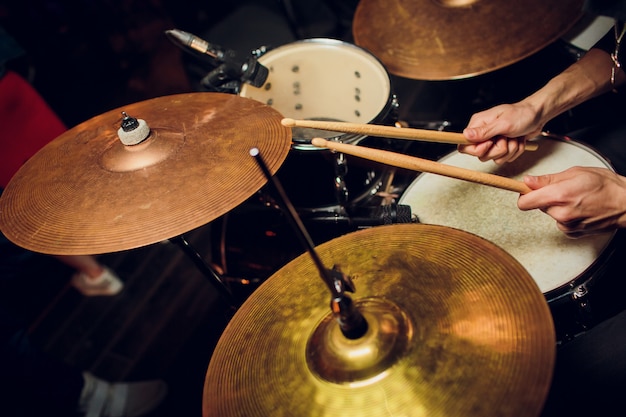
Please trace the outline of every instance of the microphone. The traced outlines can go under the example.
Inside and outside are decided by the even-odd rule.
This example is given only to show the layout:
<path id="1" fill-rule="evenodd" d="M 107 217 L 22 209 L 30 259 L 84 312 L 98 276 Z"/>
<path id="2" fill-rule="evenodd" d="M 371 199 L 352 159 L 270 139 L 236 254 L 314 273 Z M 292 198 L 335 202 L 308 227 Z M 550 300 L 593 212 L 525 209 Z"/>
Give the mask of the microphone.
<path id="1" fill-rule="evenodd" d="M 233 80 L 238 80 L 242 82 L 246 82 L 256 87 L 261 87 L 265 82 L 269 74 L 269 70 L 258 62 L 254 56 L 241 56 L 235 51 L 212 44 L 190 33 L 176 29 L 165 31 L 166 35 L 176 44 L 185 48 L 193 52 L 198 52 L 208 56 L 219 63 L 218 67 L 205 76 L 202 81 L 205 86 L 214 88 Z"/>
<path id="2" fill-rule="evenodd" d="M 353 213 L 356 215 L 339 216 L 330 214 L 327 216 L 320 216 L 316 214 L 309 219 L 315 222 L 341 224 L 362 228 L 388 224 L 403 223 L 412 223 L 418 220 L 412 216 L 410 205 L 392 204 L 367 209 L 365 213 Z"/>

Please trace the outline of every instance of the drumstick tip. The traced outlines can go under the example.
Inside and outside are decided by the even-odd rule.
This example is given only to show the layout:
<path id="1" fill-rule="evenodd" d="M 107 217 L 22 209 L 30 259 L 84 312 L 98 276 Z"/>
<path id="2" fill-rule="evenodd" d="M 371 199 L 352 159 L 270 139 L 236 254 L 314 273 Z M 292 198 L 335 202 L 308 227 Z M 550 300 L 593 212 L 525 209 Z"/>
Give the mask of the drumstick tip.
<path id="1" fill-rule="evenodd" d="M 322 138 L 313 138 L 311 141 L 312 144 L 317 147 L 326 147 L 327 140 L 326 140 Z"/>
<path id="2" fill-rule="evenodd" d="M 294 119 L 288 118 L 284 118 L 280 121 L 283 126 L 290 127 L 294 127 L 296 124 Z"/>

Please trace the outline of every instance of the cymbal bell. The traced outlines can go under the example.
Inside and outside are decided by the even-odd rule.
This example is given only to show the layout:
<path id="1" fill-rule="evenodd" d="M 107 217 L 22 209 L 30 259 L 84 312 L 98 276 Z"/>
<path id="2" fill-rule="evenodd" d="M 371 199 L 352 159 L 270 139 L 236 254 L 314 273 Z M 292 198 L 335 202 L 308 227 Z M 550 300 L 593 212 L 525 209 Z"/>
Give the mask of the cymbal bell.
<path id="1" fill-rule="evenodd" d="M 356 290 L 352 298 L 368 323 L 367 333 L 355 339 L 344 337 L 329 310 L 330 294 L 308 253 L 296 258 L 264 282 L 238 310 L 218 341 L 206 373 L 203 397 L 203 416 L 341 416 L 378 417 L 384 415 L 422 416 L 537 416 L 542 409 L 551 380 L 555 356 L 555 335 L 550 311 L 543 295 L 526 270 L 502 249 L 479 237 L 457 229 L 423 224 L 394 224 L 356 231 L 320 245 L 315 250 L 327 268 L 337 263 L 354 283 Z"/>
<path id="2" fill-rule="evenodd" d="M 544 1 L 540 0 L 397 0 L 393 2 L 382 0 L 361 0 L 356 9 L 353 21 L 353 32 L 355 43 L 371 52 L 381 60 L 390 73 L 407 78 L 421 80 L 445 80 L 465 78 L 482 74 L 510 65 L 537 52 L 562 36 L 582 17 L 583 0 Z"/>
<path id="3" fill-rule="evenodd" d="M 208 223 L 243 202 L 263 186 L 267 180 L 263 173 L 249 153 L 251 148 L 258 148 L 271 172 L 275 173 L 289 153 L 292 132 L 280 123 L 282 117 L 275 109 L 253 100 L 224 93 L 189 93 L 161 97 L 127 105 L 95 117 L 67 131 L 44 147 L 22 166 L 9 183 L 0 199 L 0 228 L 7 238 L 22 247 L 38 252 L 57 255 L 94 254 L 119 251 L 147 245 L 171 238 Z M 138 144 L 127 145 L 118 134 L 123 119 L 122 111 L 148 125 L 149 136 Z"/>

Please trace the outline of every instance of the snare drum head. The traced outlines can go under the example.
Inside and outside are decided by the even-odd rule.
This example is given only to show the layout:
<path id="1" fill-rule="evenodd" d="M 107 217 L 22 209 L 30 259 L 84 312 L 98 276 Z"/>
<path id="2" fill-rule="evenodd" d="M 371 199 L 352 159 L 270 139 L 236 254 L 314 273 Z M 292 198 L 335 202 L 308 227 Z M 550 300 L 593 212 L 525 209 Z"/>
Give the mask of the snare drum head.
<path id="1" fill-rule="evenodd" d="M 332 39 L 312 39 L 291 43 L 271 50 L 259 58 L 259 62 L 269 69 L 269 75 L 264 85 L 260 89 L 247 84 L 242 85 L 240 95 L 260 101 L 273 107 L 286 117 L 297 119 L 322 120 L 332 120 L 359 123 L 368 123 L 377 119 L 388 106 L 391 95 L 390 79 L 386 70 L 379 60 L 363 49 L 355 45 Z"/>
<path id="2" fill-rule="evenodd" d="M 460 229 L 479 235 L 504 249 L 519 261 L 533 277 L 544 294 L 554 290 L 580 277 L 598 258 L 613 237 L 614 233 L 608 233 L 576 239 L 567 238 L 556 226 L 555 221 L 540 210 L 522 211 L 517 208 L 518 193 L 432 174 L 421 174 L 407 189 L 400 200 L 400 204 L 408 204 L 421 223 L 444 225 Z M 583 166 L 611 168 L 609 164 L 597 154 L 582 145 L 569 141 L 546 139 L 540 142 L 539 151 L 527 152 L 514 162 L 498 166 L 493 161 L 481 162 L 474 156 L 454 152 L 439 160 L 445 164 L 490 173 L 521 180 L 525 174 L 538 175 L 560 172 L 574 166 Z"/>

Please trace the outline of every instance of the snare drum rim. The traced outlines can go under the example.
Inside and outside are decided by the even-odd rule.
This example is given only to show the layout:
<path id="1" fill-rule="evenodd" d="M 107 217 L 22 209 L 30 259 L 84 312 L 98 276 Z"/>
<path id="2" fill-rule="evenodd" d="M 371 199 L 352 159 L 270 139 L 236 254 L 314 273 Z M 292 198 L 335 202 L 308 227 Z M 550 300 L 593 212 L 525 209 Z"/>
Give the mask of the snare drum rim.
<path id="1" fill-rule="evenodd" d="M 548 302 L 553 303 L 566 297 L 570 298 L 579 286 L 586 286 L 599 279 L 606 263 L 613 254 L 615 250 L 615 241 L 618 230 L 614 230 L 610 234 L 609 238 L 597 257 L 581 274 L 560 286 L 546 292 L 544 295 Z M 606 165 L 606 168 L 616 173 L 616 171 L 609 159 L 605 157 L 592 146 L 586 143 L 583 143 L 565 135 L 560 135 L 549 132 L 543 132 L 541 136 L 548 139 L 562 141 L 576 146 L 588 152 Z"/>
<path id="2" fill-rule="evenodd" d="M 399 106 L 398 99 L 394 92 L 394 83 L 386 67 L 379 58 L 375 56 L 372 52 L 363 47 L 342 40 L 331 38 L 308 38 L 281 45 L 277 47 L 264 50 L 259 56 L 259 62 L 263 65 L 263 57 L 269 54 L 278 54 L 289 49 L 297 49 L 298 45 L 318 45 L 322 47 L 332 47 L 347 48 L 347 50 L 353 50 L 371 59 L 372 63 L 378 66 L 387 83 L 385 86 L 388 96 L 386 101 L 375 117 L 366 122 L 369 124 L 393 124 L 397 119 L 397 110 Z M 357 144 L 368 136 L 345 133 L 340 133 L 335 136 L 328 138 L 328 140 L 352 144 Z M 302 140 L 300 141 L 292 141 L 292 149 L 302 151 L 318 151 L 325 149 L 316 147 Z M 238 94 L 245 97 L 246 90 L 251 87 L 243 84 Z M 274 108 L 280 112 L 280 109 Z"/>
<path id="3" fill-rule="evenodd" d="M 576 288 L 582 285 L 587 285 L 591 281 L 597 279 L 600 271 L 602 271 L 604 264 L 614 251 L 615 239 L 618 230 L 608 233 L 608 238 L 595 260 L 588 265 L 580 274 L 561 284 L 543 293 L 546 299 L 549 303 L 572 295 Z M 553 140 L 559 142 L 563 142 L 578 147 L 593 156 L 610 170 L 616 172 L 610 161 L 590 145 L 578 141 L 565 135 L 545 132 L 541 134 L 542 140 Z M 405 203 L 405 196 L 408 196 L 419 181 L 425 176 L 433 174 L 425 173 L 420 173 L 405 189 L 399 200 L 399 204 Z M 438 162 L 445 163 L 449 159 L 459 154 L 459 150 L 454 150 L 440 158 Z"/>

